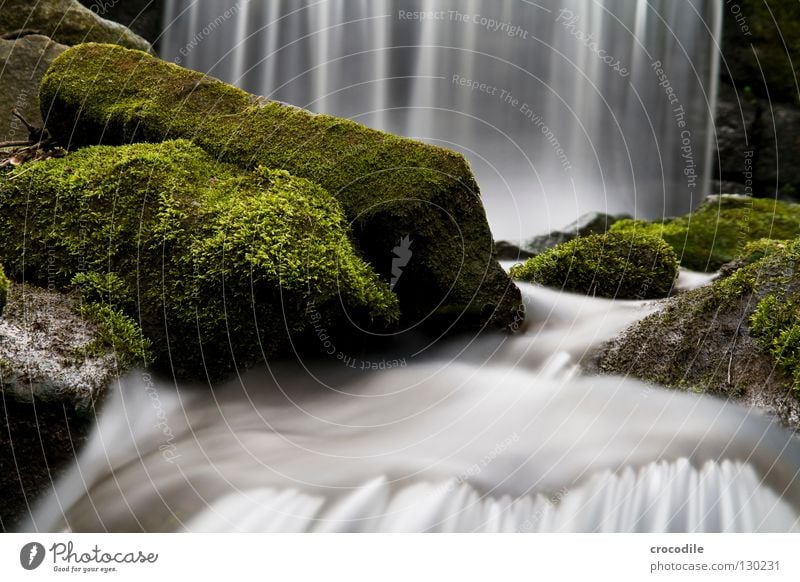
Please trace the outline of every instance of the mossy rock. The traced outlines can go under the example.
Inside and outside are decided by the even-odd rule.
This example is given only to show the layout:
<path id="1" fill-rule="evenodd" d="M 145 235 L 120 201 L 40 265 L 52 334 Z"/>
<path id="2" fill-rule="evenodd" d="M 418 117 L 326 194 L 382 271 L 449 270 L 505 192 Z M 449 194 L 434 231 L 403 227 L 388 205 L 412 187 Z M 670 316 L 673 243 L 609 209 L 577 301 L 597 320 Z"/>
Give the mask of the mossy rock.
<path id="1" fill-rule="evenodd" d="M 496 260 L 492 238 L 476 183 L 465 157 L 455 152 L 371 129 L 346 119 L 312 113 L 295 107 L 257 97 L 219 81 L 139 52 L 109 45 L 85 44 L 66 51 L 50 66 L 39 91 L 45 125 L 62 144 L 74 147 L 99 143 L 121 144 L 136 141 L 157 142 L 172 138 L 188 138 L 216 158 L 249 169 L 261 166 L 282 169 L 320 184 L 339 200 L 352 227 L 353 237 L 360 251 L 399 295 L 404 322 L 414 324 L 503 327 L 512 324 L 521 302 L 520 294 Z"/>
<path id="2" fill-rule="evenodd" d="M 0 239 L 11 242 L 0 249 L 0 257 L 11 275 L 59 289 L 79 285 L 86 301 L 122 312 L 139 324 L 152 343 L 158 363 L 186 376 L 213 376 L 288 349 L 288 340 L 312 326 L 309 309 L 330 328 L 349 320 L 368 328 L 388 329 L 398 320 L 398 301 L 389 288 L 357 254 L 350 243 L 348 224 L 336 199 L 316 184 L 283 171 L 258 168 L 251 173 L 216 160 L 186 140 L 157 143 L 83 148 L 63 158 L 27 163 L 0 180 Z M 127 324 L 108 312 L 90 312 L 128 338 Z"/>
<path id="3" fill-rule="evenodd" d="M 88 8 L 82 5 L 76 0 L 3 0 L 0 10 L 0 34 L 14 36 L 18 34 L 39 34 L 49 37 L 58 43 L 70 46 L 88 42 L 112 43 L 132 49 L 152 51 L 151 45 L 146 41 L 121 24 L 104 19 Z"/>
<path id="4" fill-rule="evenodd" d="M 610 232 L 643 234 L 662 237 L 676 252 L 683 267 L 698 271 L 711 272 L 740 256 L 747 244 L 761 239 L 786 240 L 800 236 L 800 205 L 773 200 L 732 195 L 709 196 L 696 211 L 685 216 L 659 221 L 622 220 L 612 225 Z"/>
<path id="5" fill-rule="evenodd" d="M 756 253 L 763 253 L 761 258 L 742 266 L 709 286 L 683 293 L 669 300 L 663 309 L 637 323 L 601 350 L 588 369 L 614 375 L 632 375 L 648 381 L 668 386 L 713 394 L 765 409 L 776 415 L 788 426 L 800 430 L 800 291 L 800 239 L 770 246 L 766 253 L 764 244 L 749 247 Z"/>
<path id="6" fill-rule="evenodd" d="M 2 315 L 4 309 L 7 301 L 7 296 L 10 283 L 8 279 L 5 274 L 3 267 L 0 264 L 0 315 Z"/>
<path id="7" fill-rule="evenodd" d="M 576 238 L 546 251 L 511 269 L 511 274 L 513 278 L 587 294 L 614 298 L 639 299 L 665 297 L 671 290 L 678 272 L 677 258 L 671 247 L 658 237 L 608 233 Z"/>

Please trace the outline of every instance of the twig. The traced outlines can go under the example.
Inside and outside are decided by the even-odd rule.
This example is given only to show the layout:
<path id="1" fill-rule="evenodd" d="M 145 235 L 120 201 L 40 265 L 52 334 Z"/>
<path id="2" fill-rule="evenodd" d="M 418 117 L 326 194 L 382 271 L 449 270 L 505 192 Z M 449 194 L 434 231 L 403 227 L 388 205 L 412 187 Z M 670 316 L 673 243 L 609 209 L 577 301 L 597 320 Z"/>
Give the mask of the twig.
<path id="1" fill-rule="evenodd" d="M 12 147 L 22 147 L 35 145 L 36 142 L 28 140 L 24 141 L 18 141 L 0 142 L 0 149 Z"/>

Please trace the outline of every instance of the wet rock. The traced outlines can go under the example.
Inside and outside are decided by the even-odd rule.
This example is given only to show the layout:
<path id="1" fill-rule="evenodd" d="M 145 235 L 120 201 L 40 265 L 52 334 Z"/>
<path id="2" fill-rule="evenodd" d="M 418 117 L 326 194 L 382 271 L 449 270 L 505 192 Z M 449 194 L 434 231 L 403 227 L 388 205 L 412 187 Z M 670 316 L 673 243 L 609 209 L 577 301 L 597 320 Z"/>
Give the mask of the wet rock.
<path id="1" fill-rule="evenodd" d="M 753 258 L 763 257 L 751 263 L 741 260 L 741 267 L 707 287 L 691 290 L 666 301 L 662 309 L 634 325 L 613 341 L 601 348 L 587 366 L 590 372 L 631 376 L 677 389 L 708 393 L 761 409 L 773 415 L 789 428 L 800 429 L 800 369 L 795 361 L 800 352 L 797 342 L 800 332 L 796 322 L 800 297 L 799 242 L 783 243 L 766 242 L 751 246 Z"/>

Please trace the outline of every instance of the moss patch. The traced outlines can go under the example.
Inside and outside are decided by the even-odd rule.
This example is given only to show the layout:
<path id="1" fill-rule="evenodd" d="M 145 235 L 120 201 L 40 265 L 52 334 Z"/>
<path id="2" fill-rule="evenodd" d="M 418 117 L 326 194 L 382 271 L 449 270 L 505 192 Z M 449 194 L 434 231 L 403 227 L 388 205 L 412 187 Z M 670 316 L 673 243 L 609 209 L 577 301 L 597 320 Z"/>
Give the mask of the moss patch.
<path id="1" fill-rule="evenodd" d="M 187 141 L 170 141 L 157 144 L 88 147 L 62 158 L 26 164 L 0 180 L 0 237 L 14 243 L 4 246 L 0 255 L 10 272 L 24 279 L 61 288 L 77 284 L 92 305 L 88 311 L 109 331 L 105 340 L 141 356 L 147 351 L 131 324 L 139 322 L 160 363 L 186 375 L 203 376 L 208 369 L 212 376 L 287 348 L 286 339 L 310 326 L 306 311 L 311 304 L 332 326 L 350 319 L 362 326 L 385 329 L 398 319 L 397 298 L 351 247 L 347 222 L 337 201 L 319 186 L 279 170 L 246 171 L 218 162 Z"/>
<path id="2" fill-rule="evenodd" d="M 709 197 L 694 213 L 660 222 L 651 222 L 635 220 L 623 220 L 612 225 L 610 231 L 646 234 L 661 237 L 674 249 L 680 259 L 681 265 L 692 270 L 709 272 L 719 269 L 722 265 L 737 258 L 744 250 L 748 243 L 763 239 L 784 240 L 800 236 L 800 205 L 767 199 L 723 195 Z"/>
<path id="3" fill-rule="evenodd" d="M 677 258 L 672 248 L 660 238 L 650 236 L 608 233 L 577 238 L 548 250 L 511 269 L 511 274 L 513 278 L 584 293 L 606 297 L 638 299 L 663 297 L 669 294 L 678 272 Z"/>
<path id="4" fill-rule="evenodd" d="M 191 140 L 216 158 L 249 169 L 259 166 L 280 168 L 320 184 L 341 203 L 359 249 L 386 281 L 394 280 L 404 319 L 410 324 L 418 321 L 503 326 L 512 324 L 522 298 L 496 260 L 491 235 L 474 177 L 464 157 L 456 152 L 374 130 L 348 120 L 309 112 L 277 102 L 264 100 L 216 80 L 138 52 L 110 45 L 86 44 L 69 49 L 53 62 L 40 87 L 40 99 L 46 126 L 64 144 L 73 147 L 101 142 L 115 144 L 143 141 L 155 142 L 177 137 Z M 410 258 L 397 278 L 396 250 L 404 239 L 412 241 Z"/>

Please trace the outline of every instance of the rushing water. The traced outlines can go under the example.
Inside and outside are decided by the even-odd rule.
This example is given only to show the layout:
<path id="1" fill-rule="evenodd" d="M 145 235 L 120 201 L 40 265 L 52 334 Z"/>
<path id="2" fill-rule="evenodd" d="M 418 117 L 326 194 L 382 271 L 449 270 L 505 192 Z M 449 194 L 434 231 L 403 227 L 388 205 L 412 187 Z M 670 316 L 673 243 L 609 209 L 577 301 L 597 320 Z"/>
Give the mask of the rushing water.
<path id="1" fill-rule="evenodd" d="M 699 395 L 669 391 L 623 378 L 581 376 L 577 364 L 592 348 L 657 307 L 658 302 L 610 301 L 524 285 L 529 322 L 523 335 L 456 338 L 407 359 L 404 367 L 370 371 L 348 368 L 336 359 L 281 363 L 255 369 L 221 387 L 178 385 L 135 371 L 116 385 L 89 442 L 73 468 L 36 510 L 26 530 L 125 531 L 784 531 L 800 529 L 800 441 L 755 411 Z"/>
<path id="2" fill-rule="evenodd" d="M 211 74 L 251 91 L 321 112 L 348 117 L 374 127 L 418 138 L 464 152 L 476 171 L 493 231 L 497 239 L 520 239 L 567 224 L 587 211 L 623 212 L 651 218 L 687 212 L 704 197 L 710 165 L 716 49 L 722 3 L 715 0 L 337 0 L 168 0 L 161 56 Z"/>

